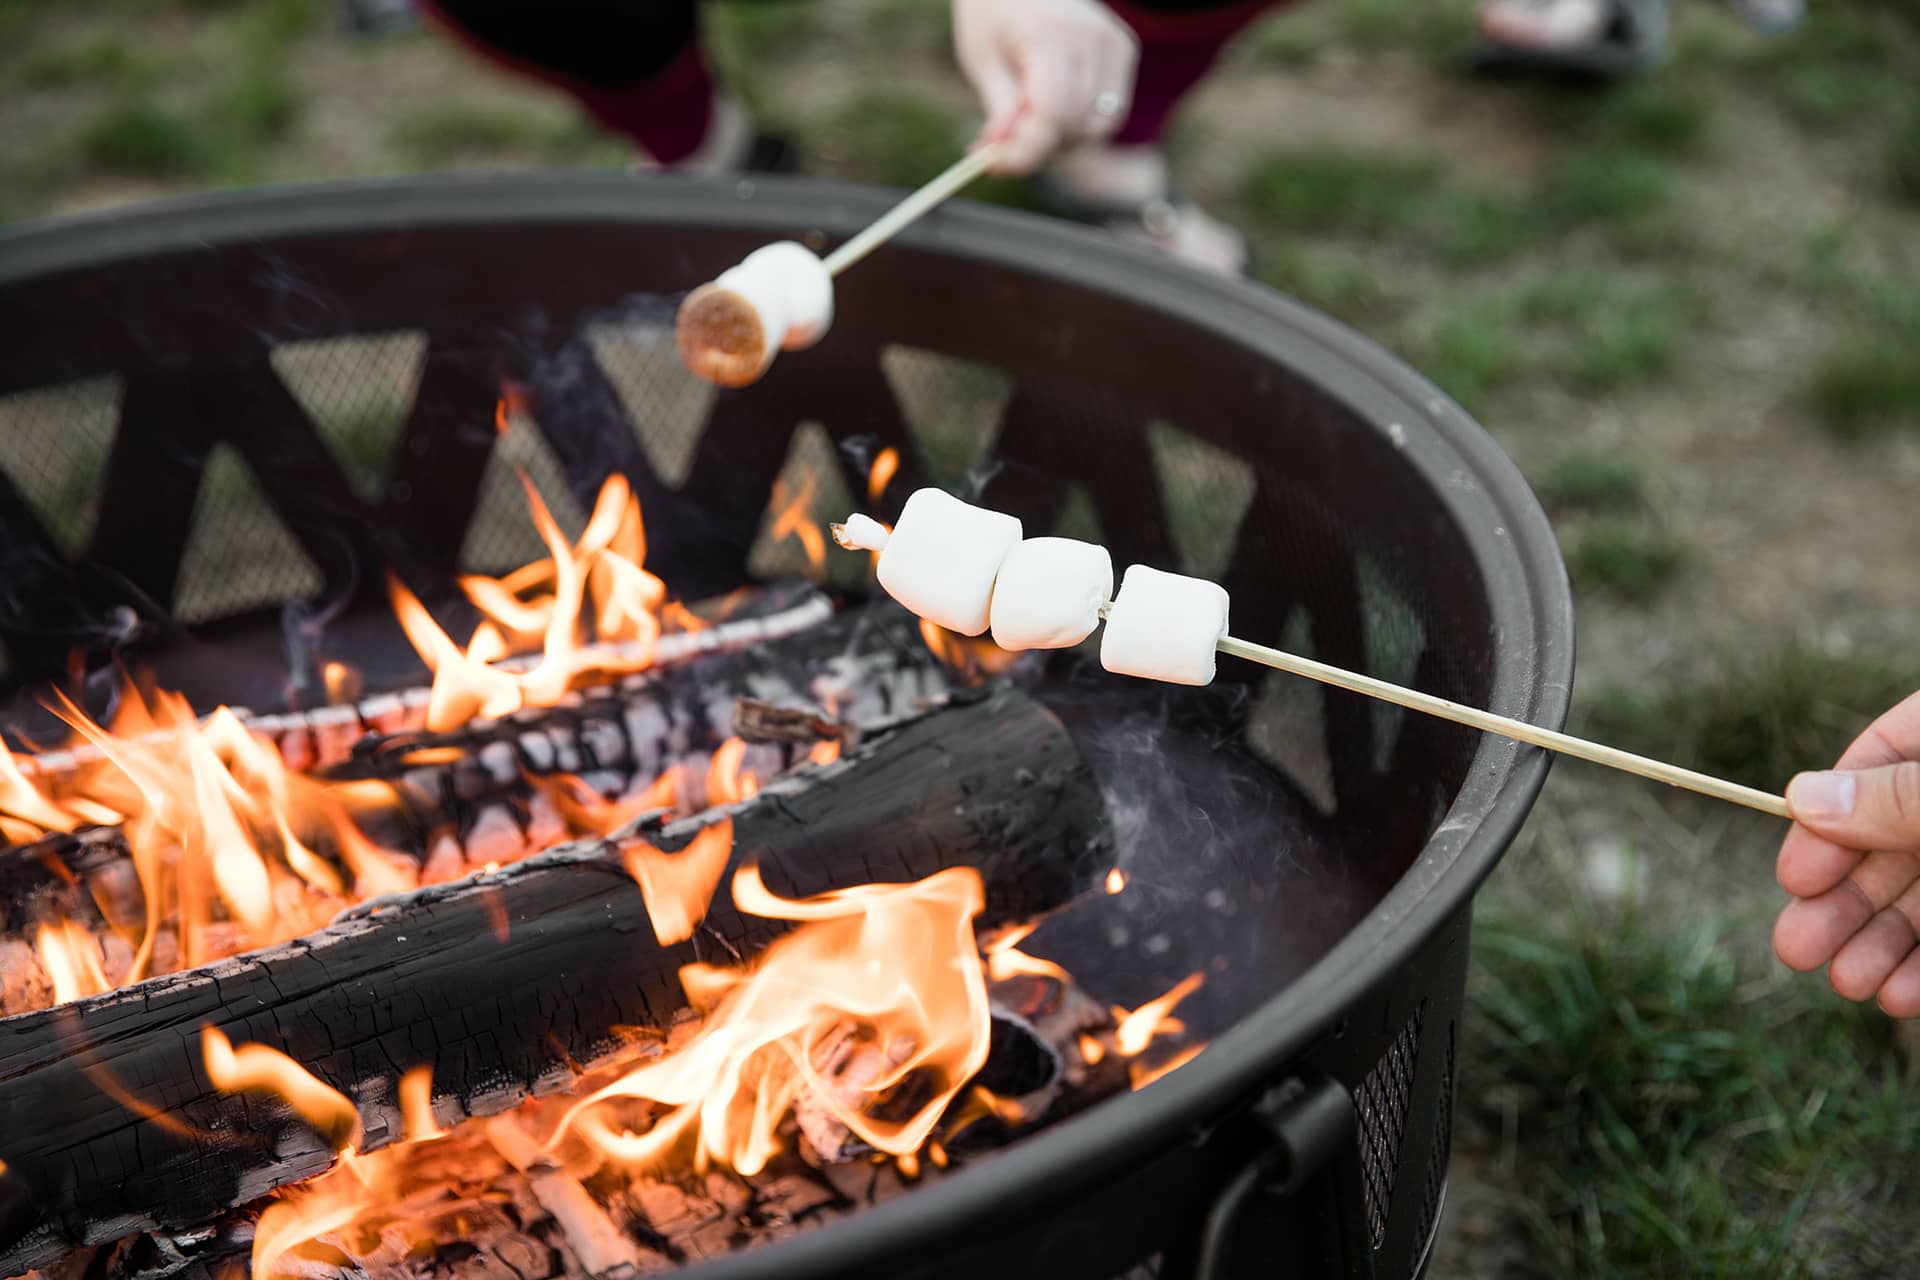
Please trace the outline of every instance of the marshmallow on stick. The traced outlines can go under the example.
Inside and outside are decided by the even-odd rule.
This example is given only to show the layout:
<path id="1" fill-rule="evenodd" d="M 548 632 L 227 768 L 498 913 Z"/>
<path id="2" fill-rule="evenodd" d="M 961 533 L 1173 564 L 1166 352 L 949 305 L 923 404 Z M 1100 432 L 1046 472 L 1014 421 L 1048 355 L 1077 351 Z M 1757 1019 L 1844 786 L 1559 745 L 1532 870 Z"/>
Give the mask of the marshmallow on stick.
<path id="1" fill-rule="evenodd" d="M 825 335 L 833 319 L 834 286 L 823 261 L 798 242 L 782 241 L 759 248 L 739 264 L 689 294 L 678 311 L 675 340 L 683 362 L 698 376 L 725 387 L 742 387 L 760 378 L 778 349 L 798 350 L 814 345 Z"/>
<path id="2" fill-rule="evenodd" d="M 1050 537 L 1021 541 L 1019 521 L 960 501 L 937 490 L 922 489 L 909 499 L 896 530 L 858 514 L 831 529 L 840 546 L 880 552 L 880 584 L 905 606 L 949 629 L 976 636 L 990 625 L 1002 648 L 1067 647 L 1085 639 L 1105 616 L 1101 663 L 1108 671 L 1180 684 L 1206 685 L 1215 677 L 1215 651 L 1465 725 L 1787 819 L 1793 816 L 1784 797 L 1229 636 L 1229 594 L 1216 583 L 1136 565 L 1128 567 L 1117 598 L 1106 603 L 1112 567 L 1104 548 Z M 896 546 L 907 550 L 888 564 Z"/>

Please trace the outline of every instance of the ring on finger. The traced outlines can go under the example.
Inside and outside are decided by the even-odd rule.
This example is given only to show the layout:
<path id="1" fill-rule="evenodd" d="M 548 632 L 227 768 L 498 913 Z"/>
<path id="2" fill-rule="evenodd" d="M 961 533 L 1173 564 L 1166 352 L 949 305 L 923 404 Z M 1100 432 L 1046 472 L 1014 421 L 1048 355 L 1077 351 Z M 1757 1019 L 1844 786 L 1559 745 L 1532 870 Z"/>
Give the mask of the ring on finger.
<path id="1" fill-rule="evenodd" d="M 1123 105 L 1123 95 L 1113 90 L 1107 90 L 1098 94 L 1094 100 L 1092 109 L 1095 116 L 1102 119 L 1110 119 L 1119 115 Z"/>

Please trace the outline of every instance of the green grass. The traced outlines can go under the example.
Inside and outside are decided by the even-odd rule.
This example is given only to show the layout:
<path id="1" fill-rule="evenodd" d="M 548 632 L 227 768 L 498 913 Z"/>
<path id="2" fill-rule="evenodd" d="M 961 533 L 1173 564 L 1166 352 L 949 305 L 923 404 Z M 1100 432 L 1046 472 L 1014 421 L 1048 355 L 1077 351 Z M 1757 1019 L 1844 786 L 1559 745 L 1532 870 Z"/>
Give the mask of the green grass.
<path id="1" fill-rule="evenodd" d="M 750 0 L 744 3 L 711 2 L 701 5 L 701 21 L 706 45 L 722 79 L 760 120 L 776 116 L 778 104 L 769 98 L 764 87 L 784 51 L 791 51 L 816 37 L 823 26 L 815 5 L 804 0 Z"/>
<path id="2" fill-rule="evenodd" d="M 837 160 L 848 176 L 896 187 L 915 187 L 940 173 L 950 162 L 967 140 L 958 118 L 941 104 L 916 93 L 894 89 L 876 89 L 854 95 L 833 109 L 813 130 L 814 139 L 823 152 Z"/>
<path id="3" fill-rule="evenodd" d="M 450 166 L 475 157 L 530 157 L 561 163 L 574 163 L 596 158 L 606 146 L 603 136 L 584 118 L 551 119 L 516 107 L 447 103 L 402 114 L 387 128 L 386 144 L 412 163 L 426 168 Z"/>
<path id="4" fill-rule="evenodd" d="M 1426 375 L 1471 413 L 1478 410 L 1490 394 L 1509 384 L 1522 371 L 1519 336 L 1509 315 L 1501 309 L 1479 302 L 1454 309 L 1449 307 L 1433 320 L 1423 345 L 1424 358 L 1417 362 Z"/>
<path id="5" fill-rule="evenodd" d="M 1235 42 L 1235 53 L 1255 65 L 1296 68 L 1311 65 L 1321 57 L 1329 43 L 1326 33 L 1316 24 L 1303 21 L 1299 13 L 1288 9 L 1259 22 L 1244 32 Z"/>
<path id="6" fill-rule="evenodd" d="M 1644 225 L 1653 217 L 1664 212 L 1672 194 L 1673 171 L 1665 162 L 1634 151 L 1603 147 L 1578 147 L 1567 152 L 1556 165 L 1540 197 L 1548 216 L 1562 228 L 1595 225 L 1624 226 Z"/>
<path id="7" fill-rule="evenodd" d="M 200 133 L 189 118 L 144 96 L 131 96 L 101 109 L 80 126 L 72 138 L 72 151 L 85 164 L 100 171 L 139 177 L 161 178 L 194 176 L 206 172 L 209 154 Z"/>
<path id="8" fill-rule="evenodd" d="M 1684 157 L 1699 156 L 1710 138 L 1713 119 L 1710 98 L 1701 92 L 1696 83 L 1673 76 L 1657 76 L 1615 89 L 1590 99 L 1577 127 L 1583 136 L 1593 143 L 1648 153 Z"/>
<path id="9" fill-rule="evenodd" d="M 1795 772 L 1829 766 L 1872 719 L 1920 686 L 1920 660 L 1836 656 L 1794 645 L 1760 657 L 1726 657 L 1707 680 L 1630 688 L 1602 684 L 1578 711 L 1578 731 L 1608 743 L 1764 788 L 1779 790 Z"/>
<path id="10" fill-rule="evenodd" d="M 1660 593 L 1681 572 L 1687 561 L 1686 543 L 1645 520 L 1606 516 L 1577 522 L 1563 537 L 1564 553 L 1570 579 L 1577 590 L 1605 593 L 1631 602 L 1645 602 Z"/>
<path id="11" fill-rule="evenodd" d="M 1896 426 L 1920 427 L 1920 360 L 1913 333 L 1889 333 L 1877 330 L 1864 330 L 1845 335 L 1831 342 L 1809 374 L 1806 395 L 1811 409 L 1828 429 L 1841 438 L 1856 439 Z"/>
<path id="12" fill-rule="evenodd" d="M 1637 460 L 1609 452 L 1575 451 L 1558 458 L 1535 488 L 1543 503 L 1551 509 L 1616 515 L 1638 510 L 1644 503 L 1645 469 Z"/>
<path id="13" fill-rule="evenodd" d="M 1518 1100 L 1520 1177 L 1532 1191 L 1522 1211 L 1542 1274 L 1608 1278 L 1805 1276 L 1828 1255 L 1851 1215 L 1913 1188 L 1920 1141 L 1885 1016 L 1837 1001 L 1818 979 L 1742 971 L 1727 921 L 1690 915 L 1681 926 L 1626 912 L 1605 916 L 1571 892 L 1550 914 L 1537 903 L 1494 905 L 1476 925 L 1469 1020 L 1463 1031 L 1462 1098 L 1472 1106 L 1499 1092 Z"/>
<path id="14" fill-rule="evenodd" d="M 23 88 L 50 89 L 89 85 L 125 85 L 136 78 L 141 63 L 118 36 L 105 33 L 95 33 L 27 52 L 15 67 L 13 77 Z"/>
<path id="15" fill-rule="evenodd" d="M 1901 113 L 1885 142 L 1885 166 L 1889 186 L 1895 195 L 1911 204 L 1920 205 L 1920 97 L 1916 97 Z"/>

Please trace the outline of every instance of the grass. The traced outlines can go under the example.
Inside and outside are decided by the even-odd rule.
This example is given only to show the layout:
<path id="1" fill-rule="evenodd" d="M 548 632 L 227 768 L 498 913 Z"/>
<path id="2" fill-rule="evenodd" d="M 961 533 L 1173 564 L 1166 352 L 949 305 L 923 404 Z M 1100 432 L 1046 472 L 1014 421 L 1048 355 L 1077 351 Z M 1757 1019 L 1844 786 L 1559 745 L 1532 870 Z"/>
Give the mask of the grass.
<path id="1" fill-rule="evenodd" d="M 1628 601 L 1643 602 L 1657 595 L 1681 572 L 1687 561 L 1687 546 L 1679 538 L 1644 520 L 1608 516 L 1578 522 L 1563 538 L 1564 552 L 1570 579 L 1577 590 L 1606 593 Z"/>
<path id="2" fill-rule="evenodd" d="M 15 67 L 14 78 L 22 87 L 33 89 L 52 89 L 92 85 L 125 85 L 136 76 L 141 63 L 121 39 L 108 33 L 93 33 L 27 53 Z"/>
<path id="3" fill-rule="evenodd" d="M 1700 156 L 1710 138 L 1713 119 L 1710 99 L 1692 82 L 1673 76 L 1655 76 L 1588 99 L 1576 126 L 1582 136 L 1594 144 L 1643 152 L 1687 158 Z"/>
<path id="4" fill-rule="evenodd" d="M 1912 336 L 1875 331 L 1856 331 L 1832 341 L 1810 372 L 1806 395 L 1811 409 L 1831 432 L 1845 439 L 1857 439 L 1896 425 L 1920 427 L 1920 358 Z"/>
<path id="5" fill-rule="evenodd" d="M 1311 306 L 1349 320 L 1357 319 L 1392 302 L 1396 295 L 1376 265 L 1366 260 L 1366 255 L 1340 246 L 1304 245 L 1295 242 L 1263 247 L 1256 265 L 1262 282 Z"/>
<path id="6" fill-rule="evenodd" d="M 1523 1214 L 1543 1274 L 1591 1277 L 1806 1276 L 1824 1262 L 1841 1223 L 1811 1221 L 1815 1213 L 1847 1215 L 1912 1189 L 1920 1144 L 1885 1016 L 1837 1001 L 1817 979 L 1743 971 L 1724 920 L 1654 921 L 1629 910 L 1606 916 L 1571 893 L 1559 918 L 1544 918 L 1539 903 L 1491 908 L 1476 926 L 1462 1077 L 1466 1105 L 1499 1093 L 1518 1101 L 1520 1176 L 1532 1191 Z"/>
<path id="7" fill-rule="evenodd" d="M 1645 470 L 1637 460 L 1608 452 L 1577 451 L 1561 456 L 1551 467 L 1536 487 L 1536 492 L 1547 507 L 1558 510 L 1618 515 L 1639 509 L 1644 502 Z"/>
<path id="8" fill-rule="evenodd" d="M 396 118 L 388 128 L 386 144 L 413 164 L 428 168 L 449 167 L 477 157 L 524 156 L 559 162 L 581 162 L 597 156 L 605 144 L 602 135 L 583 117 L 557 119 L 534 114 L 517 107 L 450 102 L 414 111 Z"/>
<path id="9" fill-rule="evenodd" d="M 944 106 L 922 95 L 894 89 L 877 89 L 856 94 L 834 109 L 818 124 L 815 136 L 819 147 L 840 162 L 850 176 L 895 187 L 916 187 L 944 170 L 966 140 L 958 118 Z"/>
<path id="10" fill-rule="evenodd" d="M 1885 162 L 1888 184 L 1895 195 L 1909 203 L 1920 204 L 1920 97 L 1916 97 L 1902 112 L 1885 143 Z"/>
<path id="11" fill-rule="evenodd" d="M 98 170 L 134 176 L 157 178 L 194 176 L 206 172 L 209 154 L 200 133 L 189 118 L 144 96 L 128 96 L 100 110 L 77 129 L 72 142 L 74 153 L 85 163 Z"/>
<path id="12" fill-rule="evenodd" d="M 1673 171 L 1665 162 L 1632 150 L 1584 145 L 1568 151 L 1555 166 L 1539 199 L 1551 222 L 1562 228 L 1602 225 L 1638 230 L 1665 211 L 1672 193 Z"/>
<path id="13" fill-rule="evenodd" d="M 1490 394 L 1509 384 L 1521 372 L 1520 341 L 1509 317 L 1500 310 L 1483 304 L 1443 312 L 1434 320 L 1427 335 L 1420 367 L 1447 393 L 1470 412 L 1476 412 Z"/>
<path id="14" fill-rule="evenodd" d="M 1920 660 L 1833 655 L 1795 644 L 1759 658 L 1727 658 L 1706 680 L 1644 687 L 1601 686 L 1579 711 L 1580 731 L 1605 742 L 1776 791 L 1797 771 L 1829 765 L 1873 718 L 1920 686 Z"/>

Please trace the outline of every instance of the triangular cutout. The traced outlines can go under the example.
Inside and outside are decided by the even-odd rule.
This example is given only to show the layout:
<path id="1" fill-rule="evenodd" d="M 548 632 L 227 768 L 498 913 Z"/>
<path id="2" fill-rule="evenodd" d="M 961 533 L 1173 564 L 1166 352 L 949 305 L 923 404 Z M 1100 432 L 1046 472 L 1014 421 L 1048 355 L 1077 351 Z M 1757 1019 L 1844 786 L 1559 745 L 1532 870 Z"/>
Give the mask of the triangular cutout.
<path id="1" fill-rule="evenodd" d="M 1324 690 L 1313 681 L 1276 671 L 1267 674 L 1248 722 L 1247 738 L 1257 755 L 1291 777 L 1314 806 L 1323 814 L 1332 815 L 1338 803 L 1326 733 Z M 1309 619 L 1303 610 L 1294 609 L 1280 633 L 1280 648 L 1301 657 L 1312 657 Z"/>
<path id="2" fill-rule="evenodd" d="M 0 397 L 0 465 L 58 550 L 76 558 L 87 545 L 95 525 L 109 457 L 117 429 L 123 386 L 120 379 L 109 375 Z"/>
<path id="3" fill-rule="evenodd" d="M 1401 686 L 1411 684 L 1426 644 L 1425 629 L 1416 611 L 1396 592 L 1378 562 L 1363 554 L 1357 558 L 1356 573 L 1361 600 L 1363 642 L 1368 674 Z M 1407 713 L 1403 708 L 1375 699 L 1372 704 L 1375 745 L 1373 767 L 1382 773 L 1390 767 L 1394 747 Z"/>
<path id="4" fill-rule="evenodd" d="M 858 509 L 848 488 L 833 441 L 822 424 L 808 420 L 797 426 L 747 562 L 749 573 L 761 579 L 806 578 L 844 587 L 863 585 L 870 577 L 870 558 L 835 548 L 827 534 L 827 525 Z M 803 509 L 782 520 L 789 505 L 806 498 Z M 777 537 L 774 532 L 776 525 L 784 526 Z"/>
<path id="5" fill-rule="evenodd" d="M 931 483 L 954 490 L 964 489 L 963 481 L 984 463 L 997 440 L 1002 415 L 1013 390 L 1010 377 L 992 366 L 918 348 L 895 344 L 883 348 L 879 358 L 882 372 L 900 405 L 923 468 Z"/>
<path id="6" fill-rule="evenodd" d="M 670 325 L 620 324 L 596 324 L 588 330 L 588 341 L 595 358 L 625 410 L 650 466 L 662 483 L 676 490 L 684 486 L 692 471 L 718 389 L 687 371 L 679 358 Z"/>
<path id="7" fill-rule="evenodd" d="M 418 391 L 429 341 L 422 331 L 406 330 L 385 333 L 281 343 L 269 354 L 272 368 L 307 414 L 356 494 L 372 505 L 383 499 L 391 474 L 393 456 Z"/>
<path id="8" fill-rule="evenodd" d="M 524 471 L 567 538 L 576 539 L 584 528 L 586 516 L 566 484 L 564 470 L 547 439 L 523 407 L 502 410 L 505 428 L 491 453 L 483 473 L 472 518 L 466 530 L 459 561 L 465 571 L 494 575 L 505 573 L 548 555 L 533 522 L 519 474 Z"/>
<path id="9" fill-rule="evenodd" d="M 1052 530 L 1053 536 L 1100 544 L 1105 542 L 1103 529 L 1090 493 L 1083 484 L 1075 483 L 1069 486 Z M 1125 566 L 1115 565 L 1116 573 L 1122 572 Z"/>
<path id="10" fill-rule="evenodd" d="M 172 613 L 176 620 L 190 624 L 228 616 L 247 610 L 317 595 L 325 586 L 323 575 L 279 517 L 250 467 L 232 445 L 220 444 L 210 452 L 198 489 L 190 532 L 179 563 Z"/>
<path id="11" fill-rule="evenodd" d="M 1212 579 L 1220 577 L 1228 566 L 1238 532 L 1258 487 L 1254 469 L 1246 460 L 1175 426 L 1157 421 L 1147 425 L 1148 442 L 1154 456 L 1168 529 L 1186 574 Z"/>

